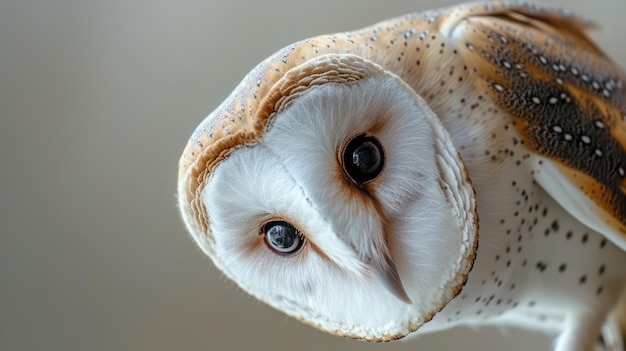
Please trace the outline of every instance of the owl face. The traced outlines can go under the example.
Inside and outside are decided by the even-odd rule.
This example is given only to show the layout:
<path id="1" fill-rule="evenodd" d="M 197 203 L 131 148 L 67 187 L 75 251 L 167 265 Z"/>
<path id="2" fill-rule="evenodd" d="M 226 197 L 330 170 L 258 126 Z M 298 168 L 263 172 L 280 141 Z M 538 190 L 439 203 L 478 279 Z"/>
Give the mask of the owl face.
<path id="1" fill-rule="evenodd" d="M 259 139 L 250 144 L 237 146 L 213 168 L 199 194 L 208 224 L 207 231 L 191 230 L 193 237 L 223 271 L 246 291 L 284 312 L 332 333 L 374 340 L 384 340 L 403 336 L 427 321 L 459 291 L 472 264 L 476 239 L 475 216 L 459 217 L 459 213 L 474 213 L 473 194 L 463 166 L 446 133 L 424 102 L 396 76 L 363 59 L 346 55 L 317 58 L 294 69 L 294 77 L 300 69 L 341 64 L 357 66 L 361 78 L 348 81 L 335 77 L 322 84 L 303 87 L 274 113 Z"/>

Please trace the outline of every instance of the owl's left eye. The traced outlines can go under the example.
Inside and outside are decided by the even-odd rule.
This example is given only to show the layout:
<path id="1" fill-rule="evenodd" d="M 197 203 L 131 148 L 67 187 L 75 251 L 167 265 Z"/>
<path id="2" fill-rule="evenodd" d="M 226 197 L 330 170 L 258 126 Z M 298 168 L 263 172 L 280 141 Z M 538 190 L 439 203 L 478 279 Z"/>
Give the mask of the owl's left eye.
<path id="1" fill-rule="evenodd" d="M 265 236 L 265 241 L 270 248 L 279 254 L 286 255 L 295 253 L 301 248 L 305 240 L 304 236 L 292 225 L 284 221 L 269 221 L 262 227 L 262 231 Z"/>

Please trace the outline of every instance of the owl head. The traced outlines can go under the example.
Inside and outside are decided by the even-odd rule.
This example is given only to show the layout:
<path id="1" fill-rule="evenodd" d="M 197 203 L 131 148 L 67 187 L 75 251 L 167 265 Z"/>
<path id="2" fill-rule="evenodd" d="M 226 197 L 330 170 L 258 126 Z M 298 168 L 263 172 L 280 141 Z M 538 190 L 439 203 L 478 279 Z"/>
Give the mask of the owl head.
<path id="1" fill-rule="evenodd" d="M 341 53 L 302 57 L 295 47 L 289 47 L 257 66 L 224 102 L 202 122 L 191 138 L 180 161 L 178 199 L 183 218 L 193 239 L 223 272 L 247 292 L 285 313 L 333 334 L 378 341 L 403 337 L 428 321 L 460 291 L 473 264 L 477 242 L 477 221 L 474 192 L 464 165 L 448 134 L 426 103 L 394 73 L 361 56 Z"/>

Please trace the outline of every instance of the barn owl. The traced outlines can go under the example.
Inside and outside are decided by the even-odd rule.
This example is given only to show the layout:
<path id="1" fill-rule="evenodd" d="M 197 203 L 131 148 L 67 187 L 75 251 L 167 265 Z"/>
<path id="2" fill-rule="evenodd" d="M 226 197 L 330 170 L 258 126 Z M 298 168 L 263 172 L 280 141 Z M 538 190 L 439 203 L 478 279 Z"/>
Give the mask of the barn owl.
<path id="1" fill-rule="evenodd" d="M 563 10 L 530 3 L 473 3 L 394 18 L 354 32 L 318 36 L 289 45 L 257 65 L 218 108 L 202 121 L 190 138 L 179 163 L 178 203 L 185 223 L 193 239 L 223 273 L 250 294 L 293 317 L 332 334 L 371 341 L 388 341 L 416 333 L 440 331 L 458 325 L 508 325 L 554 331 L 556 351 L 590 350 L 604 329 L 606 341 L 611 329 L 608 317 L 626 283 L 626 74 L 585 35 L 594 25 Z M 618 336 L 614 346 L 621 349 Z"/>

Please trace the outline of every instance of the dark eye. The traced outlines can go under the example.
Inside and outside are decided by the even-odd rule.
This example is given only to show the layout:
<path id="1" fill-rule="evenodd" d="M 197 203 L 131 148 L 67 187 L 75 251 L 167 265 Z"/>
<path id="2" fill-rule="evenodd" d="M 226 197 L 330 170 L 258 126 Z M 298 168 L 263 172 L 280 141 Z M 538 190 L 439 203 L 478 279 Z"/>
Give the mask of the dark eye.
<path id="1" fill-rule="evenodd" d="M 262 229 L 267 245 L 276 252 L 283 255 L 297 252 L 302 246 L 305 240 L 304 236 L 292 225 L 284 221 L 272 221 L 265 224 Z"/>
<path id="2" fill-rule="evenodd" d="M 352 139 L 345 148 L 343 156 L 343 165 L 345 173 L 356 183 L 359 185 L 366 183 L 376 178 L 382 172 L 384 164 L 384 153 L 379 141 L 375 138 L 363 135 L 361 135 Z"/>

